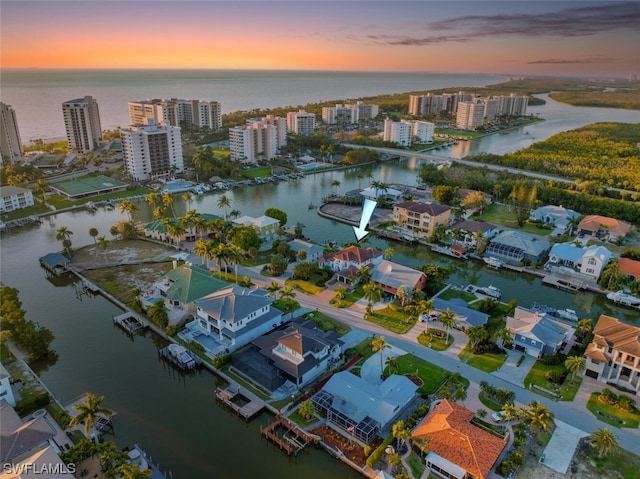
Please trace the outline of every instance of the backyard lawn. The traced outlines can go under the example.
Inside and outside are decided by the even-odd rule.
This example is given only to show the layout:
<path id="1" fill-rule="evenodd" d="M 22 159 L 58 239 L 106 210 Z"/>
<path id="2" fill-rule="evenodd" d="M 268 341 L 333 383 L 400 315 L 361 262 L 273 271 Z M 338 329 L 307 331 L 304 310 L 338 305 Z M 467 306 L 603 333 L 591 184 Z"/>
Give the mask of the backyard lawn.
<path id="1" fill-rule="evenodd" d="M 480 355 L 474 354 L 467 345 L 460 354 L 459 359 L 463 362 L 485 372 L 493 372 L 499 369 L 503 364 L 507 358 L 506 354 L 485 353 Z"/>
<path id="2" fill-rule="evenodd" d="M 314 283 L 319 279 L 323 279 L 321 275 L 314 275 L 308 280 L 301 280 L 287 279 L 285 282 L 286 285 L 290 285 L 294 287 L 294 289 L 299 290 L 308 295 L 315 295 L 321 292 L 326 288 L 323 286 L 318 286 Z"/>
<path id="3" fill-rule="evenodd" d="M 515 214 L 509 205 L 494 203 L 485 209 L 481 215 L 473 215 L 472 219 L 486 222 L 507 227 L 529 233 L 539 235 L 545 236 L 550 234 L 552 230 L 548 228 L 543 228 L 534 223 L 525 223 L 522 227 L 518 226 L 516 219 Z"/>
<path id="4" fill-rule="evenodd" d="M 551 366 L 543 364 L 541 361 L 536 361 L 524 380 L 524 386 L 539 394 L 553 399 L 557 398 L 563 401 L 572 401 L 574 398 L 582 382 L 582 378 L 577 375 L 574 382 L 568 374 L 563 384 L 559 387 L 545 378 L 545 373 L 549 371 L 553 371 L 560 374 L 566 370 L 564 364 Z"/>
<path id="5" fill-rule="evenodd" d="M 305 314 L 304 317 L 311 320 L 315 322 L 316 326 L 325 332 L 330 331 L 335 331 L 338 336 L 343 336 L 352 330 L 349 326 L 321 312 L 315 311 L 317 312 L 310 312 Z"/>
<path id="6" fill-rule="evenodd" d="M 599 400 L 599 392 L 594 392 L 591 395 L 587 404 L 587 409 L 592 412 L 597 419 L 613 426 L 620 428 L 624 427 L 627 428 L 638 429 L 640 422 L 640 412 L 634 408 L 634 410 L 629 412 L 623 410 L 613 405 L 607 404 Z"/>
<path id="7" fill-rule="evenodd" d="M 460 298 L 468 303 L 474 301 L 478 299 L 474 294 L 467 292 L 452 286 L 447 289 L 439 294 L 438 298 L 445 300 L 449 300 L 455 298 Z"/>

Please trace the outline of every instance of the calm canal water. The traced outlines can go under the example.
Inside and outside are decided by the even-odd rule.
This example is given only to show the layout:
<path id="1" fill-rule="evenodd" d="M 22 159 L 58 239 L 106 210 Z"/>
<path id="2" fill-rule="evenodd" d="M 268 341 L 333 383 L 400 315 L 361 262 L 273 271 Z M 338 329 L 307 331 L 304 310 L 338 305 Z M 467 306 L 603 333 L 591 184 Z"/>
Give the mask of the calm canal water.
<path id="1" fill-rule="evenodd" d="M 38 264 L 39 256 L 61 249 L 55 238 L 57 227 L 66 226 L 73 232 L 74 247 L 92 243 L 88 230 L 93 226 L 106 235 L 110 226 L 124 218 L 116 211 L 101 211 L 92 215 L 84 211 L 65 213 L 47 219 L 41 224 L 2 237 L 0 278 L 5 285 L 18 288 L 28 318 L 52 329 L 56 338 L 52 347 L 60 354 L 56 364 L 37 366 L 42 379 L 61 401 L 68 401 L 87 391 L 106 396 L 106 405 L 115 410 L 115 441 L 122 446 L 139 443 L 165 471 L 171 470 L 175 478 L 213 477 L 220 478 L 254 477 L 275 478 L 298 476 L 310 479 L 326 477 L 353 478 L 360 476 L 325 453 L 312 448 L 291 460 L 260 437 L 259 426 L 270 419 L 264 415 L 247 424 L 217 404 L 214 397 L 216 378 L 208 373 L 180 374 L 158 360 L 156 350 L 159 345 L 151 334 L 136 336 L 133 340 L 112 325 L 111 316 L 120 311 L 102 297 L 77 296 L 69 280 L 49 281 Z M 479 263 L 463 262 L 431 253 L 427 248 L 403 245 L 372 238 L 371 244 L 384 249 L 389 245 L 396 250 L 395 261 L 415 266 L 434 263 L 450 267 L 453 271 L 450 281 L 455 284 L 492 284 L 502 290 L 504 301 L 515 297 L 525 308 L 535 300 L 556 307 L 576 309 L 580 317 L 597 318 L 602 312 L 629 321 L 637 321 L 639 313 L 610 304 L 603 297 L 589 293 L 572 294 L 542 285 L 540 279 L 512 272 L 490 270 Z M 267 207 L 274 206 L 287 212 L 290 225 L 300 222 L 306 225 L 305 234 L 315 241 L 353 241 L 352 227 L 321 218 L 308 208 L 309 203 L 319 204 L 321 197 L 334 190 L 330 183 L 336 179 L 341 182 L 339 192 L 359 187 L 356 169 L 315 174 L 293 181 L 249 187 L 226 192 L 234 208 L 247 215 L 260 215 Z M 412 159 L 404 162 L 390 162 L 375 166 L 372 171 L 374 178 L 389 183 L 415 184 L 419 161 Z M 498 151 L 512 151 L 526 146 L 520 130 L 508 134 L 484 138 Z M 216 205 L 221 192 L 196 197 L 191 206 L 202 212 L 221 213 Z M 604 109 L 591 121 L 624 121 L 626 112 Z M 140 200 L 135 219 L 145 221 L 152 217 L 147 204 Z M 570 129 L 560 120 L 556 120 L 556 132 Z M 182 214 L 187 206 L 178 203 L 178 214 Z M 551 109 L 544 114 L 552 116 L 557 113 Z"/>

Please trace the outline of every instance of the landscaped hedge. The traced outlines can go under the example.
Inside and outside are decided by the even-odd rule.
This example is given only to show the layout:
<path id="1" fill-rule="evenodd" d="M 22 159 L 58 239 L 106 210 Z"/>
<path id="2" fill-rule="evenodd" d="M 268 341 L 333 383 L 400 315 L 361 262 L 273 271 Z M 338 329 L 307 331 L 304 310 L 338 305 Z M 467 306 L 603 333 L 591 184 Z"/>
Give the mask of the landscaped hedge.
<path id="1" fill-rule="evenodd" d="M 369 468 L 374 469 L 375 464 L 380 460 L 385 452 L 386 448 L 395 440 L 394 436 L 391 434 L 386 437 L 382 443 L 373 452 L 367 459 L 366 463 Z"/>

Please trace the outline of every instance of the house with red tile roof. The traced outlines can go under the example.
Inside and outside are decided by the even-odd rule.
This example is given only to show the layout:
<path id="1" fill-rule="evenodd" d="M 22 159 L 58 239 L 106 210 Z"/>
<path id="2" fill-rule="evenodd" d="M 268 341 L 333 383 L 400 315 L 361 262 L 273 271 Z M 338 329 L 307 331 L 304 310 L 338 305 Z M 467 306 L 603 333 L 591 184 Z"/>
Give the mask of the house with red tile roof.
<path id="1" fill-rule="evenodd" d="M 605 315 L 601 315 L 593 330 L 594 338 L 585 351 L 586 363 L 585 375 L 606 383 L 610 383 L 633 391 L 640 396 L 640 328 L 622 322 L 616 318 Z"/>
<path id="2" fill-rule="evenodd" d="M 603 240 L 607 240 L 612 242 L 627 235 L 631 228 L 631 224 L 617 219 L 598 215 L 587 215 L 578 225 L 579 234 L 588 234 Z"/>
<path id="3" fill-rule="evenodd" d="M 633 281 L 634 280 L 640 280 L 640 261 L 634 260 L 630 258 L 620 258 L 618 262 L 618 267 L 619 271 Z"/>
<path id="4" fill-rule="evenodd" d="M 373 248 L 361 248 L 354 245 L 343 249 L 343 250 L 325 255 L 318 259 L 318 264 L 320 268 L 327 267 L 336 273 L 353 266 L 357 269 L 367 266 L 372 266 L 378 264 L 383 258 L 383 252 Z"/>
<path id="5" fill-rule="evenodd" d="M 427 469 L 422 477 L 427 477 L 430 471 L 438 477 L 443 477 L 461 479 L 472 477 L 480 479 L 487 477 L 506 445 L 506 439 L 498 437 L 471 423 L 475 413 L 446 399 L 439 402 L 413 431 L 411 436 L 417 445 L 422 441 L 426 442 L 429 452 L 426 458 Z"/>

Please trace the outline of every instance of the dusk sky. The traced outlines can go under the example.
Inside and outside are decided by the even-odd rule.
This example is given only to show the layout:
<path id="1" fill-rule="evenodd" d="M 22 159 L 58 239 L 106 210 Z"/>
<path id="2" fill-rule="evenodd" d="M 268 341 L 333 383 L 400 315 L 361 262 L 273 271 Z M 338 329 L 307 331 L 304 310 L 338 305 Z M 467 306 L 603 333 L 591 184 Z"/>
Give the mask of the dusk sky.
<path id="1" fill-rule="evenodd" d="M 26 1 L 0 0 L 1 68 L 168 68 L 393 71 L 620 76 L 640 73 L 640 2 L 528 1 L 307 1 L 127 1 Z"/>

